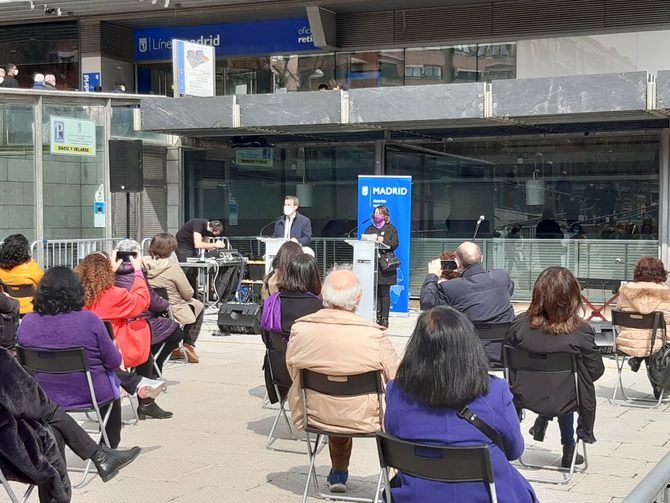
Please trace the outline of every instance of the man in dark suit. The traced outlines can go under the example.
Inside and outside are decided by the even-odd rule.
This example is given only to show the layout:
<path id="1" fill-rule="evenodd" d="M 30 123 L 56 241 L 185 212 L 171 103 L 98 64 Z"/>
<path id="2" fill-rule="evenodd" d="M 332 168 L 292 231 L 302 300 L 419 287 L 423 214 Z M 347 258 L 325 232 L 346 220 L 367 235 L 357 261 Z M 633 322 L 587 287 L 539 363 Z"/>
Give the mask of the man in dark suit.
<path id="1" fill-rule="evenodd" d="M 2 87 L 7 88 L 20 88 L 19 84 L 16 78 L 19 72 L 17 66 L 11 63 L 7 65 L 5 77 L 2 83 Z"/>
<path id="2" fill-rule="evenodd" d="M 272 237 L 289 239 L 298 243 L 302 246 L 306 246 L 311 243 L 312 233 L 311 222 L 309 218 L 298 213 L 299 203 L 299 199 L 295 196 L 286 196 L 284 200 L 284 206 L 283 210 L 284 216 L 277 219 Z"/>

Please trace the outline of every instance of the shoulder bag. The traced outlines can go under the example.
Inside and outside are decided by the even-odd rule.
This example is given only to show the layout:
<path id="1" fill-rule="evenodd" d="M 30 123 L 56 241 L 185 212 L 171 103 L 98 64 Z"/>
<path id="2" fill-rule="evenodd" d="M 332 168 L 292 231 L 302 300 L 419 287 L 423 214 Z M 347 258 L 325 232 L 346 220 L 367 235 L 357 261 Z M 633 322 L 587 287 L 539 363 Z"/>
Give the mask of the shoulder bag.
<path id="1" fill-rule="evenodd" d="M 496 445 L 500 448 L 503 453 L 505 453 L 504 442 L 503 438 L 497 431 L 471 411 L 468 406 L 464 406 L 461 410 L 456 413 L 458 417 L 467 421 L 478 429 L 492 441 Z"/>
<path id="2" fill-rule="evenodd" d="M 386 273 L 387 272 L 391 272 L 396 270 L 400 267 L 401 263 L 397 256 L 396 256 L 394 252 L 390 251 L 379 255 L 378 260 L 378 265 L 379 271 Z"/>
<path id="3" fill-rule="evenodd" d="M 654 326 L 652 332 L 649 361 L 647 368 L 648 376 L 651 383 L 657 387 L 666 389 L 670 388 L 670 344 L 668 344 L 666 332 L 664 329 L 662 333 L 662 345 L 660 349 L 652 354 L 658 329 L 658 316 L 654 322 Z"/>

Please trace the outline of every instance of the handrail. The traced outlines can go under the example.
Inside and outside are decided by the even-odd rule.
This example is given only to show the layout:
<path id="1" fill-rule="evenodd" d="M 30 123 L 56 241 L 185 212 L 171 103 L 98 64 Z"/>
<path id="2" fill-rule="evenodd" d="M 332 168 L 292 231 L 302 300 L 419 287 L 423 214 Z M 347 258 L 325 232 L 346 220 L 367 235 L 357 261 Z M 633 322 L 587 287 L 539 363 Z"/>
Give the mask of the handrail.
<path id="1" fill-rule="evenodd" d="M 660 462 L 642 479 L 624 499 L 623 503 L 670 503 L 670 452 L 668 452 Z"/>

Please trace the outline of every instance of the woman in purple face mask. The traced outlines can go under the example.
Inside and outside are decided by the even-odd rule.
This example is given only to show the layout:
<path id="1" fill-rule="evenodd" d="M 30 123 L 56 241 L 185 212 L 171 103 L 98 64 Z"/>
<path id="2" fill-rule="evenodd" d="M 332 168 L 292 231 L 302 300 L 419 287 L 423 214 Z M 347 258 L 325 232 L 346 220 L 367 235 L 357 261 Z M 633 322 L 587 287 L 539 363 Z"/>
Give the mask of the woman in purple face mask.
<path id="1" fill-rule="evenodd" d="M 373 224 L 365 230 L 364 234 L 376 234 L 378 242 L 384 244 L 390 248 L 378 251 L 380 256 L 393 254 L 399 245 L 397 229 L 390 221 L 390 217 L 388 208 L 382 205 L 375 208 L 372 217 Z M 377 323 L 387 328 L 389 323 L 390 299 L 390 287 L 397 283 L 397 272 L 395 269 L 386 271 L 379 269 L 378 274 L 377 297 Z"/>

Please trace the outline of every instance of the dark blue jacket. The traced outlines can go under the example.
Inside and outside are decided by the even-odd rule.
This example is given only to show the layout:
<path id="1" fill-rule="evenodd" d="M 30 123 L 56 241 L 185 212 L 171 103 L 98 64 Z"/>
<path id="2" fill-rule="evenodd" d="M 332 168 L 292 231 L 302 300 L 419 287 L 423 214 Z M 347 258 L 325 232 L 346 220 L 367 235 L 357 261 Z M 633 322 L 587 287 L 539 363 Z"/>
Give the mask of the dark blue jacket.
<path id="1" fill-rule="evenodd" d="M 298 213 L 297 213 L 294 221 L 291 227 L 291 238 L 296 238 L 302 246 L 306 246 L 311 243 L 312 233 L 311 222 L 309 218 Z M 287 217 L 280 217 L 275 223 L 274 232 L 272 237 L 279 238 L 283 238 L 285 229 L 285 221 Z"/>
<path id="2" fill-rule="evenodd" d="M 386 394 L 385 431 L 401 439 L 425 444 L 458 447 L 487 445 L 489 449 L 498 499 L 502 503 L 530 503 L 538 501 L 531 486 L 508 461 L 518 459 L 524 450 L 524 441 L 510 391 L 505 380 L 490 377 L 488 394 L 477 396 L 469 405 L 470 409 L 490 426 L 503 438 L 504 452 L 478 429 L 467 421 L 458 417 L 454 409 L 430 407 L 416 402 L 401 389 L 394 380 L 387 383 Z M 457 502 L 482 503 L 490 501 L 486 485 L 481 482 L 444 483 L 420 478 L 399 472 L 391 482 L 393 503 L 426 502 Z"/>
<path id="3" fill-rule="evenodd" d="M 479 263 L 466 268 L 461 277 L 439 283 L 436 275 L 428 274 L 425 279 L 420 292 L 420 305 L 422 310 L 427 310 L 438 305 L 447 305 L 466 315 L 472 323 L 500 323 L 511 322 L 516 318 L 511 301 L 511 297 L 514 291 L 514 283 L 505 270 L 497 269 L 487 272 Z"/>

